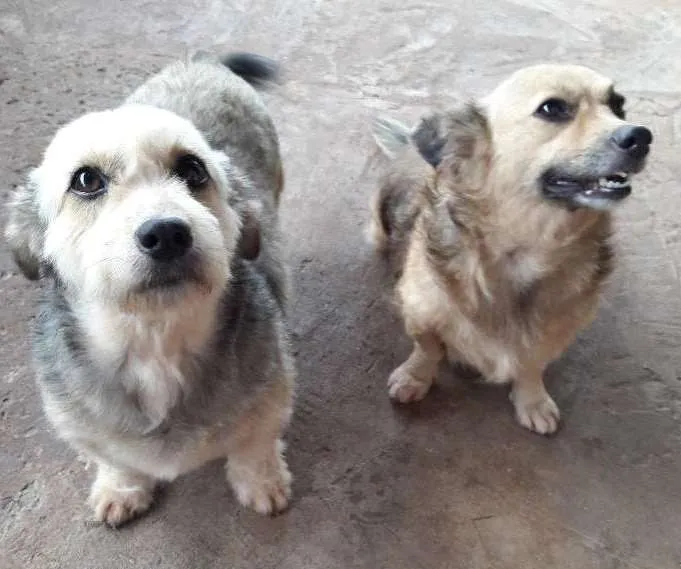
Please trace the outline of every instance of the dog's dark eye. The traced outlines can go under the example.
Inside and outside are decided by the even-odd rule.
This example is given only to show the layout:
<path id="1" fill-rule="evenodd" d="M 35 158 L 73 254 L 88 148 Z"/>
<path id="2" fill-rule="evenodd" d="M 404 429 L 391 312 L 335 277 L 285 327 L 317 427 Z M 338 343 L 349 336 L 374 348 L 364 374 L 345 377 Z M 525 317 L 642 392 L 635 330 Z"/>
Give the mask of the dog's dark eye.
<path id="1" fill-rule="evenodd" d="M 99 169 L 90 166 L 86 166 L 77 170 L 73 175 L 68 189 L 80 197 L 87 198 L 93 198 L 105 192 L 107 188 L 107 179 Z"/>
<path id="2" fill-rule="evenodd" d="M 205 185 L 210 179 L 209 175 L 203 162 L 197 157 L 190 155 L 186 155 L 177 159 L 173 171 L 176 176 L 184 181 L 190 189 L 198 189 Z"/>
<path id="3" fill-rule="evenodd" d="M 619 118 L 624 120 L 626 116 L 624 109 L 624 105 L 626 101 L 625 97 L 618 93 L 614 91 L 612 91 L 609 96 L 607 104 L 613 114 Z"/>
<path id="4" fill-rule="evenodd" d="M 535 112 L 536 116 L 550 122 L 566 122 L 572 119 L 573 113 L 573 109 L 565 100 L 557 98 L 552 98 L 545 101 L 539 106 Z"/>

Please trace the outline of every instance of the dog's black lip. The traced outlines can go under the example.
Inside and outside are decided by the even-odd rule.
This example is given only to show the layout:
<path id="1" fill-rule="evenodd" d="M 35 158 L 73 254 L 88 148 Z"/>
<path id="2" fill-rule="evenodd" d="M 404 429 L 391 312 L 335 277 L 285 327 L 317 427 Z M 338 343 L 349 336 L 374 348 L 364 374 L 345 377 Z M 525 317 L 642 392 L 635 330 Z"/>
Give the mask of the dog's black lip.
<path id="1" fill-rule="evenodd" d="M 154 262 L 149 265 L 144 272 L 144 277 L 140 280 L 135 288 L 135 292 L 139 293 L 150 292 L 159 292 L 175 290 L 190 284 L 202 284 L 204 279 L 200 261 L 194 256 L 190 256 L 180 261 L 164 262 Z"/>
<path id="2" fill-rule="evenodd" d="M 195 279 L 174 277 L 172 278 L 148 278 L 137 286 L 135 292 L 140 293 L 176 289 L 187 284 L 195 281 Z"/>
<path id="3" fill-rule="evenodd" d="M 616 172 L 610 172 L 588 177 L 576 177 L 553 171 L 546 172 L 542 178 L 541 184 L 544 195 L 550 199 L 571 201 L 578 197 L 603 200 L 619 201 L 631 195 L 632 188 L 629 177 L 632 172 L 622 171 Z M 620 181 L 627 180 L 627 184 L 617 188 L 608 188 L 601 186 L 598 181 L 603 178 L 616 178 Z"/>
<path id="4" fill-rule="evenodd" d="M 176 286 L 183 283 L 189 279 L 175 278 L 171 278 L 163 279 L 155 278 L 148 281 L 144 283 L 144 286 L 148 288 L 160 288 L 171 287 Z"/>

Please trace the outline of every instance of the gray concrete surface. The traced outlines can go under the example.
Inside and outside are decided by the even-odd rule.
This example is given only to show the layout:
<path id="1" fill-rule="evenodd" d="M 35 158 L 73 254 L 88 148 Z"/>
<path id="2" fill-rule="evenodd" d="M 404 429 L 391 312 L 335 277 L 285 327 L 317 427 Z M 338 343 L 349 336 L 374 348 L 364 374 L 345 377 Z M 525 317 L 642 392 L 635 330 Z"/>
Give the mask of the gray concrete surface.
<path id="1" fill-rule="evenodd" d="M 4 199 L 39 156 L 57 126 L 83 112 L 115 104 L 144 77 L 189 47 L 248 48 L 285 61 L 288 84 L 267 97 L 281 134 L 288 180 L 283 212 L 297 292 L 292 321 L 299 356 L 300 398 L 289 440 L 295 499 L 288 514 L 269 520 L 239 508 L 227 489 L 220 464 L 210 465 L 169 485 L 150 515 L 118 532 L 91 525 L 84 501 L 92 476 L 50 432 L 42 416 L 28 363 L 27 332 L 38 290 L 18 276 L 4 247 L 0 254 L 0 568 L 318 568 L 679 569 L 681 565 L 681 300 L 680 269 L 681 3 L 677 0 L 432 0 L 233 0 L 107 2 L 103 0 L 3 0 L 0 6 L 0 176 Z M 448 373 L 424 403 L 409 410 L 393 408 L 386 397 L 386 375 L 408 352 L 408 345 L 380 285 L 381 272 L 361 238 L 367 201 L 376 180 L 365 159 L 372 148 L 366 122 L 378 110 L 413 119 L 426 109 L 484 92 L 518 66 L 549 59 L 586 63 L 616 78 L 628 98 L 630 115 L 652 127 L 656 140 L 649 171 L 619 215 L 619 265 L 596 323 L 550 371 L 549 386 L 565 415 L 564 429 L 551 440 L 532 435 L 514 424 L 504 389 L 471 386 Z"/>

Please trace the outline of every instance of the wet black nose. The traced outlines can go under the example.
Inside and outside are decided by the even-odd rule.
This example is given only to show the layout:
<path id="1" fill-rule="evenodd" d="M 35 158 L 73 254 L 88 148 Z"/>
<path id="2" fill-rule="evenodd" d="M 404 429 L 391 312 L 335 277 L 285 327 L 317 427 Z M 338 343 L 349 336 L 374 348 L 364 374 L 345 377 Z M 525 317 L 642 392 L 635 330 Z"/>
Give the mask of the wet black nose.
<path id="1" fill-rule="evenodd" d="M 163 219 L 151 219 L 144 222 L 135 232 L 135 236 L 138 248 L 153 259 L 161 261 L 170 261 L 181 257 L 190 249 L 193 241 L 189 225 L 178 218 L 167 218 Z"/>
<path id="2" fill-rule="evenodd" d="M 647 128 L 640 126 L 626 125 L 618 128 L 612 135 L 611 140 L 618 148 L 634 158 L 641 158 L 647 155 L 653 138 L 651 131 Z"/>

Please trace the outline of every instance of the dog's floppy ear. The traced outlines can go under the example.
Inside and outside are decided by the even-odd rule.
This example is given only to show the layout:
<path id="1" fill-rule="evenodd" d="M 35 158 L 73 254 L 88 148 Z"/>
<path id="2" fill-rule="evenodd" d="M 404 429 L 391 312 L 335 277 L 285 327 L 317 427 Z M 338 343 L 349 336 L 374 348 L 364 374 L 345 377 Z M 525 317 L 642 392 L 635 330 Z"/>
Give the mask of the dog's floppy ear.
<path id="1" fill-rule="evenodd" d="M 609 94 L 607 102 L 608 106 L 615 116 L 623 120 L 627 119 L 626 118 L 626 113 L 624 109 L 624 106 L 626 102 L 626 98 L 618 92 L 612 89 Z"/>
<path id="2" fill-rule="evenodd" d="M 5 231 L 5 235 L 17 265 L 26 278 L 37 281 L 42 275 L 42 253 L 46 226 L 39 214 L 36 194 L 37 190 L 34 173 L 30 174 L 26 184 L 18 187 L 9 205 L 9 221 Z"/>
<path id="3" fill-rule="evenodd" d="M 240 214 L 242 226 L 237 249 L 237 255 L 242 258 L 248 260 L 254 260 L 259 256 L 261 247 L 260 215 L 262 209 L 261 204 L 254 200 L 249 200 Z"/>
<path id="4" fill-rule="evenodd" d="M 445 116 L 442 114 L 433 114 L 422 119 L 411 135 L 412 141 L 423 158 L 434 167 L 437 167 L 441 162 L 447 134 L 445 124 Z"/>
<path id="5" fill-rule="evenodd" d="M 445 113 L 438 113 L 424 117 L 412 133 L 412 141 L 423 158 L 434 167 L 438 167 L 443 160 L 452 159 L 457 160 L 473 158 L 480 147 L 480 143 L 485 143 L 489 141 L 489 135 L 487 121 L 482 111 L 475 104 L 468 104 L 458 109 Z"/>

